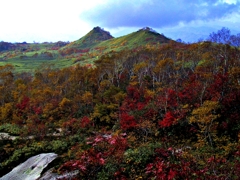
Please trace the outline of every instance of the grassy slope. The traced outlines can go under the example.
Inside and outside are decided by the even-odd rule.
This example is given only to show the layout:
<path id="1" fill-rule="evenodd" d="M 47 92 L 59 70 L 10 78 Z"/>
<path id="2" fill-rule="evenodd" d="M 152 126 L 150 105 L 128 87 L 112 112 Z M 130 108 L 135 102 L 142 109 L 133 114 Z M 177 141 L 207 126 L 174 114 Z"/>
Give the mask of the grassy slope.
<path id="1" fill-rule="evenodd" d="M 55 68 L 62 68 L 70 66 L 73 64 L 70 60 L 70 59 L 61 58 L 60 55 L 57 50 L 52 50 L 51 48 L 55 47 L 57 43 L 31 43 L 24 45 L 21 49 L 17 48 L 16 50 L 6 51 L 0 52 L 0 66 L 7 64 L 11 64 L 15 67 L 15 71 L 18 72 L 33 72 L 44 64 L 49 65 L 54 65 Z M 45 52 L 51 53 L 53 57 L 51 58 L 47 58 L 43 55 L 44 53 Z M 22 48 L 26 49 L 26 51 L 22 51 Z M 33 55 L 38 54 L 37 57 Z"/>
<path id="2" fill-rule="evenodd" d="M 102 46 L 115 47 L 123 46 L 129 48 L 133 48 L 137 46 L 140 46 L 148 44 L 156 43 L 160 43 L 164 41 L 169 41 L 169 39 L 163 37 L 162 35 L 148 31 L 143 30 L 139 30 L 141 31 L 134 32 L 130 34 L 118 38 L 107 40 L 109 41 L 105 41 L 99 44 L 98 46 Z"/>
<path id="3" fill-rule="evenodd" d="M 66 46 L 61 49 L 69 48 L 84 49 L 92 48 L 98 45 L 100 42 L 105 41 L 109 39 L 114 38 L 107 32 L 103 30 L 98 27 L 96 27 L 87 34 L 78 40 L 73 42 Z"/>
<path id="4" fill-rule="evenodd" d="M 149 44 L 153 45 L 166 43 L 171 40 L 155 32 L 150 31 L 146 30 L 140 30 L 124 36 L 116 38 L 113 38 L 106 33 L 94 28 L 94 29 L 87 34 L 78 40 L 71 43 L 59 49 L 62 50 L 70 48 L 77 49 L 89 49 L 88 53 L 74 53 L 69 56 L 61 56 L 58 50 L 51 50 L 55 43 L 29 44 L 27 44 L 27 49 L 31 49 L 27 52 L 28 51 L 23 52 L 18 50 L 13 51 L 9 51 L 0 53 L 0 65 L 11 64 L 16 68 L 16 72 L 25 72 L 23 71 L 31 72 L 40 67 L 44 64 L 51 65 L 55 68 L 62 68 L 71 66 L 77 63 L 84 65 L 85 64 L 91 64 L 102 55 L 109 52 L 114 51 L 119 51 L 123 49 L 133 49 L 137 47 L 142 46 Z M 46 52 L 52 54 L 52 58 L 47 58 L 42 55 Z M 82 59 L 77 60 L 80 55 Z M 37 52 L 38 56 L 34 56 Z"/>
<path id="5" fill-rule="evenodd" d="M 1 60 L 0 62 L 0 66 L 7 64 L 12 64 L 15 68 L 16 72 L 24 72 L 24 71 L 28 72 L 32 72 L 44 64 L 50 64 L 57 68 L 61 68 L 65 67 L 70 66 L 73 64 L 70 60 L 70 59 L 59 58 L 59 53 L 56 51 L 49 51 L 44 48 L 42 49 L 30 52 L 25 53 L 21 53 L 11 52 L 11 54 L 17 54 L 16 56 L 8 58 L 5 60 Z M 53 57 L 52 59 L 45 58 L 40 56 L 41 57 L 34 57 L 32 56 L 36 53 L 41 54 L 42 52 L 46 52 L 46 51 L 52 53 Z M 5 54 L 7 53 L 2 53 L 4 54 L 0 54 L 0 59 L 7 55 Z"/>

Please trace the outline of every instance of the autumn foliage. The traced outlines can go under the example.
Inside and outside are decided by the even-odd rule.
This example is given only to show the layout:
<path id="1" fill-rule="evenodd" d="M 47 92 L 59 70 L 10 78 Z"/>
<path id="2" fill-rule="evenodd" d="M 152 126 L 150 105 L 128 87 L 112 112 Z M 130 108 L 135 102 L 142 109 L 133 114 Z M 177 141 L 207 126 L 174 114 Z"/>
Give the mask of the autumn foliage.
<path id="1" fill-rule="evenodd" d="M 34 152 L 53 150 L 47 145 L 42 145 L 44 141 L 54 139 L 62 142 L 61 156 L 63 161 L 55 169 L 60 173 L 79 170 L 78 179 L 85 179 L 238 179 L 240 167 L 239 157 L 240 147 L 240 51 L 237 47 L 209 42 L 204 42 L 196 44 L 182 44 L 174 42 L 168 44 L 142 47 L 136 49 L 113 52 L 103 56 L 97 60 L 94 66 L 77 66 L 61 69 L 54 69 L 48 68 L 36 71 L 33 76 L 25 76 L 12 73 L 13 67 L 9 65 L 0 67 L 0 124 L 2 128 L 7 123 L 20 127 L 19 136 L 24 137 L 34 136 L 31 141 L 40 143 L 39 149 Z M 19 144 L 4 146 L 4 155 L 10 158 L 15 146 L 19 147 L 30 146 L 26 141 Z M 66 55 L 71 53 L 73 49 L 65 49 L 61 54 Z M 61 148 L 61 144 L 56 146 Z M 7 158 L 2 160 L 6 162 Z"/>

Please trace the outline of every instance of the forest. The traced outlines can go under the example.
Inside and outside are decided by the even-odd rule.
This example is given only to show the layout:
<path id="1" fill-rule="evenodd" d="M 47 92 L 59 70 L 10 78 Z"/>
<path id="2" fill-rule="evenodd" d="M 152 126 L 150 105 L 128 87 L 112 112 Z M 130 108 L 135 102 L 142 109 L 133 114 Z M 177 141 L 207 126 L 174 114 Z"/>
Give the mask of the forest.
<path id="1" fill-rule="evenodd" d="M 25 72 L 14 73 L 14 66 L 8 64 L 0 67 L 0 132 L 6 132 L 18 139 L 0 141 L 0 176 L 31 156 L 44 152 L 54 152 L 60 156 L 51 165 L 56 173 L 60 174 L 77 170 L 79 173 L 72 179 L 114 179 L 118 180 L 135 179 L 238 179 L 240 175 L 240 51 L 237 39 L 232 44 L 228 43 L 224 34 L 220 32 L 210 34 L 211 40 L 189 44 L 172 41 L 163 45 L 149 45 L 123 50 L 117 52 L 113 51 L 99 57 L 93 64 L 79 65 L 58 69 L 47 65 L 42 69 L 36 69 L 33 74 Z"/>

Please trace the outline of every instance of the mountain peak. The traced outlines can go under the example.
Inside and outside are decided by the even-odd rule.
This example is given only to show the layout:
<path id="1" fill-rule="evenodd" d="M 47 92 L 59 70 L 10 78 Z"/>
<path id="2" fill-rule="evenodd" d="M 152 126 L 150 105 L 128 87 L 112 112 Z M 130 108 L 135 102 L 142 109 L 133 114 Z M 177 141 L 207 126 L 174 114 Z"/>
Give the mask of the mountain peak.
<path id="1" fill-rule="evenodd" d="M 143 28 L 138 31 L 145 31 L 152 32 L 158 34 L 160 33 L 156 33 L 158 32 L 153 29 L 149 27 L 143 27 Z"/>
<path id="2" fill-rule="evenodd" d="M 114 45 L 118 49 L 130 48 L 148 44 L 156 45 L 157 44 L 163 44 L 167 43 L 171 40 L 162 34 L 160 34 L 151 28 L 149 27 L 145 27 L 137 31 L 121 37 L 115 38 L 107 31 L 106 31 L 102 28 L 98 26 L 96 26 L 88 33 L 84 36 L 78 40 L 73 42 L 67 46 L 62 49 L 64 49 L 68 48 L 85 49 L 89 49 L 99 47 L 105 47 L 110 49 L 111 46 L 111 49 Z"/>
<path id="3" fill-rule="evenodd" d="M 71 43 L 71 46 L 74 47 L 74 46 L 78 48 L 79 49 L 84 48 L 88 48 L 92 47 L 96 44 L 103 41 L 108 40 L 113 38 L 113 36 L 107 31 L 106 31 L 102 28 L 98 26 L 96 26 L 89 32 L 84 36 L 78 40 Z"/>
<path id="4" fill-rule="evenodd" d="M 106 31 L 102 28 L 98 26 L 97 26 L 93 28 L 94 29 L 87 34 L 91 34 L 90 35 L 94 34 L 98 35 L 101 41 L 103 40 L 107 40 L 113 38 L 113 36 L 109 33 L 111 32 Z"/>
<path id="5" fill-rule="evenodd" d="M 98 26 L 97 26 L 92 29 L 99 32 L 101 31 L 104 31 L 104 29 Z"/>

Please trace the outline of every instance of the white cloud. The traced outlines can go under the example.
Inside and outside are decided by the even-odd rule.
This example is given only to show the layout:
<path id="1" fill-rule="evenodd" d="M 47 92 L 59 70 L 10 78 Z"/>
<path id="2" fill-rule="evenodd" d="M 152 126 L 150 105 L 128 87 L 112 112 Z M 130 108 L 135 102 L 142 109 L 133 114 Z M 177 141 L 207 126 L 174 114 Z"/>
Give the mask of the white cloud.
<path id="1" fill-rule="evenodd" d="M 80 15 L 82 11 L 86 11 L 104 3 L 106 1 L 90 0 L 87 1 L 83 0 L 18 0 L 10 0 L 6 1 L 2 1 L 0 4 L 0 20 L 1 24 L 0 33 L 0 40 L 7 41 L 17 42 L 24 41 L 42 41 L 75 40 L 79 38 L 88 32 L 92 27 L 82 20 L 81 19 Z"/>
<path id="2" fill-rule="evenodd" d="M 240 22 L 240 10 L 238 4 L 240 0 L 212 0 L 208 1 L 204 0 L 194 1 L 189 2 L 188 0 L 175 1 L 164 0 L 160 1 L 154 0 L 134 0 L 130 1 L 124 0 L 2 0 L 0 4 L 0 20 L 1 24 L 0 31 L 0 41 L 20 42 L 25 41 L 30 42 L 59 41 L 57 40 L 69 41 L 73 41 L 78 39 L 90 31 L 95 26 L 101 26 L 111 33 L 115 37 L 127 34 L 145 26 L 149 26 L 173 39 L 180 38 L 188 42 L 195 37 L 195 41 L 202 36 L 207 36 L 210 32 L 215 31 L 224 26 L 232 30 L 234 33 L 238 31 Z M 219 2 L 215 5 L 210 4 Z"/>
<path id="3" fill-rule="evenodd" d="M 223 2 L 224 4 L 224 2 L 228 4 L 237 4 L 235 3 L 240 2 L 239 0 L 221 0 L 221 2 Z"/>

